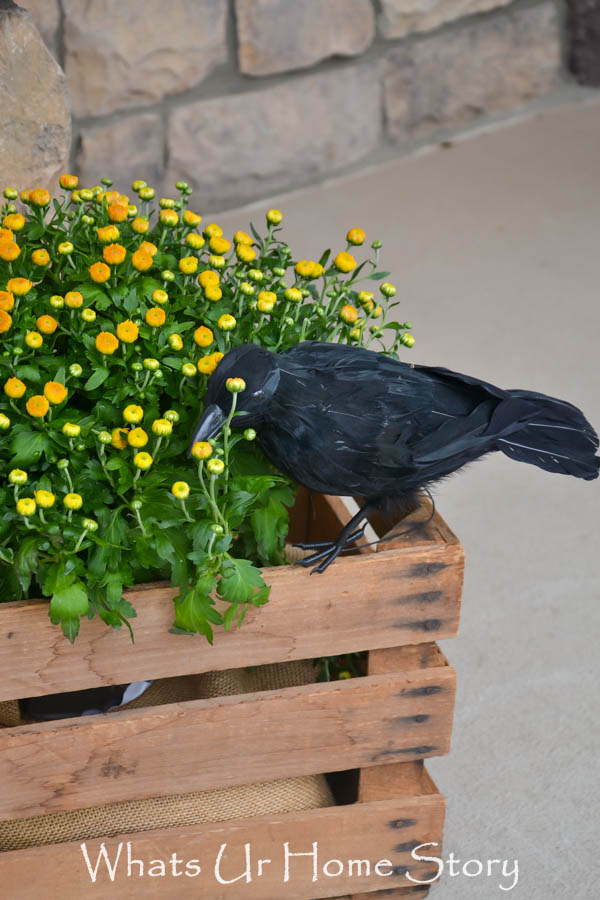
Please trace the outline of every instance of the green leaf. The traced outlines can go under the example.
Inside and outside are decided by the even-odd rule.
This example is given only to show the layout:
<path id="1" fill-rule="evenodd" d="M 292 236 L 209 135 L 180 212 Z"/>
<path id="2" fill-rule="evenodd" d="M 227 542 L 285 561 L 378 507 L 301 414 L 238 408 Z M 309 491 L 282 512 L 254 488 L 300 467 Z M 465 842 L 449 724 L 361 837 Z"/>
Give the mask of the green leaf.
<path id="1" fill-rule="evenodd" d="M 265 585 L 261 570 L 252 565 L 248 560 L 229 557 L 224 560 L 221 569 L 221 577 L 218 587 L 218 593 L 226 601 L 232 603 L 241 603 L 251 601 L 256 590 L 262 589 Z"/>
<path id="2" fill-rule="evenodd" d="M 184 594 L 183 599 L 175 599 L 175 619 L 172 627 L 188 633 L 199 633 L 204 635 L 210 643 L 214 642 L 212 624 L 222 624 L 222 617 L 214 607 L 214 600 L 211 595 L 216 583 L 216 579 L 214 575 L 208 573 L 199 579 L 195 586 Z"/>
<path id="3" fill-rule="evenodd" d="M 103 384 L 109 376 L 109 370 L 103 367 L 98 367 L 83 386 L 85 390 L 91 391 L 97 388 Z"/>
<path id="4" fill-rule="evenodd" d="M 253 511 L 251 519 L 257 542 L 258 550 L 262 561 L 270 562 L 276 551 L 280 550 L 288 530 L 289 520 L 289 508 L 293 505 L 295 493 L 287 484 L 273 487 L 267 492 L 261 505 Z"/>
<path id="5" fill-rule="evenodd" d="M 41 432 L 37 432 L 26 430 L 14 434 L 11 443 L 11 449 L 13 456 L 11 463 L 14 466 L 24 466 L 36 462 L 42 454 L 50 450 L 51 446 L 51 441 L 47 435 Z"/>
<path id="6" fill-rule="evenodd" d="M 370 274 L 367 278 L 371 280 L 382 280 L 390 275 L 390 271 L 378 271 Z"/>
<path id="7" fill-rule="evenodd" d="M 16 368 L 16 376 L 27 382 L 28 381 L 38 383 L 42 381 L 42 376 L 38 368 L 27 365 L 21 365 Z"/>

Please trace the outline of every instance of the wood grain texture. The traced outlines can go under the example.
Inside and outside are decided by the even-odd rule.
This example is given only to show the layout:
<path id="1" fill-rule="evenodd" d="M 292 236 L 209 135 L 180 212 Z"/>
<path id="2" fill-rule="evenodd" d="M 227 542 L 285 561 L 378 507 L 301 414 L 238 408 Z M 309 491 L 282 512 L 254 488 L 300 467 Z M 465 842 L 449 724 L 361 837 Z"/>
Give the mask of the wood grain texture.
<path id="1" fill-rule="evenodd" d="M 409 848 L 418 844 L 441 839 L 444 815 L 444 802 L 435 789 L 427 793 L 406 798 L 391 797 L 382 801 L 227 822 L 221 824 L 160 830 L 86 842 L 87 853 L 95 865 L 102 842 L 113 859 L 121 842 L 124 866 L 119 861 L 114 882 L 110 881 L 105 867 L 92 884 L 79 843 L 68 843 L 0 853 L 0 881 L 5 897 L 25 900 L 117 900 L 157 900 L 168 896 L 170 900 L 189 900 L 190 896 L 219 900 L 314 900 L 358 891 L 362 893 L 410 886 L 406 873 L 423 880 L 431 876 L 431 864 L 413 861 Z M 138 867 L 132 866 L 133 876 L 127 877 L 127 840 L 132 844 L 132 856 L 146 862 L 158 859 L 169 860 L 174 851 L 180 860 L 199 860 L 203 872 L 197 877 L 137 877 Z M 226 844 L 222 873 L 223 878 L 234 878 L 244 870 L 244 844 L 250 843 L 255 870 L 252 882 L 241 881 L 221 887 L 216 880 L 213 869 L 221 847 Z M 319 865 L 318 882 L 312 882 L 312 857 L 298 858 L 290 860 L 290 880 L 284 884 L 284 845 L 287 841 L 291 852 L 311 852 L 316 841 Z M 321 865 L 334 858 L 345 862 L 345 874 L 326 878 Z M 371 874 L 358 877 L 356 866 L 349 877 L 347 860 L 371 860 Z M 375 876 L 372 863 L 385 859 L 391 861 L 394 870 L 390 876 Z M 271 859 L 260 878 L 256 877 L 257 858 Z M 414 891 L 405 896 L 423 898 L 424 891 Z M 375 899 L 386 894 L 367 893 Z"/>
<path id="2" fill-rule="evenodd" d="M 81 632 L 74 645 L 65 640 L 59 628 L 50 625 L 47 602 L 4 603 L 0 609 L 0 701 L 133 681 L 233 668 L 243 662 L 248 665 L 332 655 L 454 637 L 458 629 L 464 562 L 463 549 L 437 516 L 423 533 L 402 539 L 400 546 L 375 553 L 365 552 L 338 559 L 325 574 L 311 577 L 305 569 L 289 566 L 265 569 L 265 579 L 272 587 L 269 605 L 249 611 L 242 630 L 216 634 L 212 648 L 202 637 L 168 634 L 173 618 L 172 600 L 176 591 L 163 585 L 149 585 L 126 593 L 137 610 L 134 646 L 125 629 L 115 632 L 98 620 L 82 622 Z"/>
<path id="3" fill-rule="evenodd" d="M 370 766 L 446 754 L 450 744 L 456 675 L 448 665 L 439 667 L 206 700 L 200 700 L 3 729 L 0 733 L 0 819 L 19 818 L 116 802 Z"/>

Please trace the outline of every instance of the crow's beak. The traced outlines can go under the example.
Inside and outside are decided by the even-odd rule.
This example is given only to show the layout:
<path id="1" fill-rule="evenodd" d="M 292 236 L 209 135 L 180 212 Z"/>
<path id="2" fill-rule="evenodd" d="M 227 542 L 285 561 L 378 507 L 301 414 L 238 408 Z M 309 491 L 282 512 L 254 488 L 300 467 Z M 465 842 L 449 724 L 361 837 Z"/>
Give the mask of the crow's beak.
<path id="1" fill-rule="evenodd" d="M 201 441 L 206 441 L 216 436 L 226 422 L 227 416 L 218 405 L 214 404 L 206 408 L 196 427 L 188 449 L 188 457 L 191 453 L 191 449 L 196 442 Z"/>

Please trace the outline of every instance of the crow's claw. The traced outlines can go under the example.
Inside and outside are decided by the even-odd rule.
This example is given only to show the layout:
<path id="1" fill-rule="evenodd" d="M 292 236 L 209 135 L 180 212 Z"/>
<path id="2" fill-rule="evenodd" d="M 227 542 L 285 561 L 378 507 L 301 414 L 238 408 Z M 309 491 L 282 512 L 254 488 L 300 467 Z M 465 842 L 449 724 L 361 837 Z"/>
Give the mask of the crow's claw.
<path id="1" fill-rule="evenodd" d="M 336 541 L 305 543 L 300 543 L 293 545 L 304 550 L 308 550 L 313 549 L 317 551 L 304 559 L 298 560 L 296 564 L 307 568 L 322 560 L 321 564 L 313 568 L 310 574 L 318 573 L 322 574 L 335 559 L 350 545 L 363 536 L 366 525 L 352 532 L 345 538 L 343 531 Z"/>

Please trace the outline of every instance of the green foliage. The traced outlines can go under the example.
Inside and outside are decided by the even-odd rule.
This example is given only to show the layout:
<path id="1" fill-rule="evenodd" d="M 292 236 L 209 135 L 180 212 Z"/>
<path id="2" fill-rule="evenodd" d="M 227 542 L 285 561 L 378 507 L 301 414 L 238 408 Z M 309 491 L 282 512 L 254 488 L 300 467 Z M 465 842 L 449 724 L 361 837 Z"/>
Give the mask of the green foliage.
<path id="1" fill-rule="evenodd" d="M 325 250 L 319 261 L 293 260 L 290 248 L 280 238 L 279 215 L 267 214 L 267 234 L 236 232 L 231 244 L 214 223 L 200 231 L 200 217 L 188 210 L 189 190 L 156 208 L 140 193 L 139 209 L 120 194 L 96 188 L 89 192 L 67 191 L 52 205 L 43 190 L 21 196 L 22 213 L 9 201 L 1 208 L 0 255 L 0 602 L 38 596 L 49 598 L 49 616 L 71 642 L 78 634 L 81 618 L 99 616 L 109 627 L 130 629 L 136 613 L 123 591 L 138 582 L 168 578 L 177 589 L 173 631 L 213 638 L 214 629 L 240 627 L 249 607 L 261 607 L 270 595 L 260 567 L 285 563 L 283 551 L 296 486 L 270 466 L 254 442 L 239 431 L 211 442 L 204 458 L 187 459 L 187 442 L 202 407 L 209 377 L 230 348 L 250 341 L 279 352 L 303 340 L 338 341 L 380 347 L 384 328 L 392 330 L 392 354 L 413 338 L 405 333 L 409 323 L 387 323 L 393 286 L 382 284 L 378 300 L 360 284 L 383 280 L 389 273 L 377 270 L 380 242 L 374 242 L 375 252 L 359 264 L 349 252 L 365 240 L 361 229 L 350 230 L 346 249 L 335 256 Z M 208 457 L 224 462 L 223 473 L 212 473 Z M 61 176 L 61 183 L 73 187 L 73 176 Z"/>

